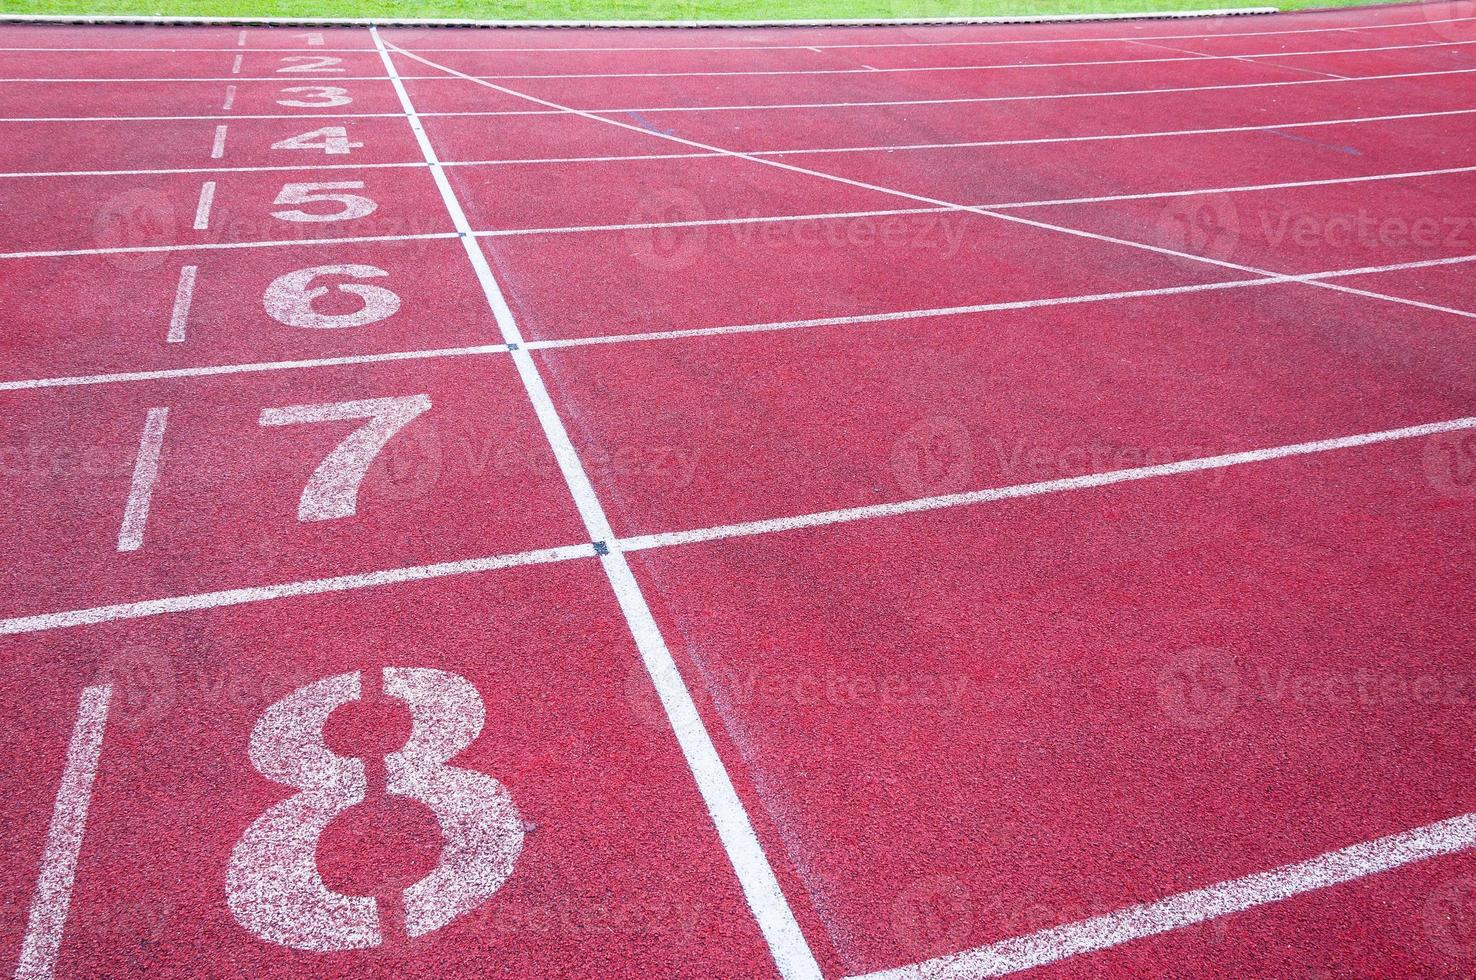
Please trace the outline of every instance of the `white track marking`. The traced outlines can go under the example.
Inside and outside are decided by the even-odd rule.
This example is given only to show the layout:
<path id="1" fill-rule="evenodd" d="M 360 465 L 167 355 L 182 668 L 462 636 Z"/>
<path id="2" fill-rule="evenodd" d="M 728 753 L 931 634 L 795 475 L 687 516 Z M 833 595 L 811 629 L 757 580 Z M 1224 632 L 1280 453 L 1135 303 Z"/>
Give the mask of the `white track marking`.
<path id="1" fill-rule="evenodd" d="M 142 547 L 155 485 L 157 481 L 163 440 L 168 418 L 168 409 L 160 407 L 148 411 L 135 463 L 130 492 L 118 537 L 117 548 L 118 552 L 131 552 Z"/>
<path id="2" fill-rule="evenodd" d="M 160 83 L 181 84 L 187 83 L 258 82 L 281 84 L 283 80 L 281 76 L 272 75 L 263 76 L 228 75 L 223 76 L 171 77 L 140 78 L 136 77 L 10 77 L 0 78 L 0 84 L 108 84 L 139 83 L 156 84 Z M 333 81 L 389 81 L 386 76 L 354 76 L 350 77 L 336 77 Z M 440 76 L 403 76 L 406 81 L 424 81 L 435 80 Z"/>
<path id="3" fill-rule="evenodd" d="M 241 166 L 158 168 L 148 169 L 45 172 L 18 172 L 0 173 L 0 178 L 40 178 L 106 176 L 136 176 L 190 174 L 259 173 L 296 171 L 305 172 L 369 169 L 425 169 L 427 165 L 419 161 L 402 162 L 368 162 L 333 164 L 302 164 Z"/>
<path id="4" fill-rule="evenodd" d="M 380 453 L 404 428 L 432 409 L 432 399 L 426 394 L 331 403 L 303 404 L 261 410 L 259 424 L 265 428 L 354 420 L 366 423 L 350 432 L 323 460 L 309 479 L 300 497 L 298 520 L 305 523 L 341 519 L 356 516 L 360 488 L 369 470 Z"/>
<path id="5" fill-rule="evenodd" d="M 630 630 L 748 902 L 782 977 L 819 979 L 821 973 L 733 785 L 649 609 L 639 585 L 617 548 L 602 555 L 602 565 L 620 604 Z M 418 118 L 391 57 L 376 29 L 369 29 L 455 226 L 464 234 L 463 242 L 505 340 L 512 347 L 513 360 L 576 506 L 593 540 L 609 543 L 615 536 L 531 354 L 521 344 L 523 338 L 457 197 Z"/>
<path id="6" fill-rule="evenodd" d="M 191 309 L 198 271 L 198 266 L 188 265 L 181 268 L 167 339 L 168 343 L 176 344 L 185 342 L 187 335 L 188 318 Z"/>
<path id="7" fill-rule="evenodd" d="M 56 961 L 70 905 L 71 894 L 104 737 L 112 687 L 102 683 L 82 690 L 77 716 L 68 747 L 65 766 L 55 800 L 53 814 L 15 975 L 16 980 L 50 980 L 54 975 Z"/>
<path id="8" fill-rule="evenodd" d="M 619 544 L 622 551 L 638 551 L 840 524 L 1067 491 L 1082 490 L 1121 483 L 1187 474 L 1424 437 L 1454 431 L 1476 429 L 1476 418 L 1461 419 L 1351 436 L 1288 445 L 1074 477 L 874 505 L 849 508 L 675 532 L 667 532 L 622 539 Z"/>
<path id="9" fill-rule="evenodd" d="M 215 181 L 207 181 L 202 184 L 193 225 L 194 230 L 208 230 L 210 217 L 217 185 Z"/>
<path id="10" fill-rule="evenodd" d="M 1301 274 L 1278 274 L 1256 278 L 1124 291 L 950 307 L 892 311 L 814 319 L 531 341 L 523 344 L 528 350 L 556 349 L 624 343 L 646 342 L 870 323 L 894 322 L 968 314 L 1068 305 L 1298 283 L 1476 262 L 1476 254 L 1438 259 Z M 0 382 L 0 392 L 6 391 L 199 377 L 243 373 L 508 353 L 506 344 L 351 356 L 325 359 L 210 366 Z M 1412 305 L 1474 319 L 1476 312 L 1432 306 L 1412 301 Z"/>
<path id="11" fill-rule="evenodd" d="M 476 356 L 508 353 L 508 347 L 503 344 L 487 345 L 346 356 L 316 359 L 219 365 L 9 381 L 0 381 L 0 392 L 117 383 L 125 383 L 305 369 Z"/>
<path id="12" fill-rule="evenodd" d="M 135 253 L 164 253 L 180 251 L 249 249 L 267 247 L 297 247 L 378 242 L 424 241 L 457 238 L 456 232 L 325 238 L 307 238 L 250 242 L 216 242 L 182 243 L 158 246 L 141 246 L 75 250 L 46 250 L 6 253 L 0 253 L 0 259 L 19 259 Z"/>
<path id="13" fill-rule="evenodd" d="M 467 75 L 457 72 L 464 77 L 489 81 L 583 79 L 827 75 L 979 71 L 1065 68 L 1211 61 L 1249 61 L 1446 47 L 1469 45 L 1476 41 L 1440 41 L 1390 46 L 1306 51 L 1203 55 L 1148 59 L 1111 59 L 1069 62 L 928 66 L 910 66 L 887 68 L 762 70 L 758 71 L 716 71 Z M 216 82 L 228 80 L 253 81 L 281 81 L 272 77 L 227 76 L 222 77 L 152 78 L 115 77 L 111 78 L 49 78 L 12 77 L 0 78 L 0 83 L 147 83 Z M 357 76 L 338 80 L 367 81 L 391 80 L 384 76 Z M 439 76 L 399 76 L 402 81 L 435 81 Z M 391 45 L 397 51 L 423 61 L 415 52 Z M 453 70 L 435 65 L 445 71 Z"/>
<path id="14" fill-rule="evenodd" d="M 612 72 L 594 73 L 504 74 L 468 75 L 479 80 L 496 81 L 637 78 L 750 77 L 785 76 L 847 75 L 874 73 L 898 74 L 1043 69 L 1217 61 L 1240 61 L 1257 62 L 1264 59 L 1280 59 L 1434 48 L 1448 48 L 1476 44 L 1475 40 L 1444 41 L 1376 47 L 1304 51 L 1185 56 L 1137 59 L 1112 59 L 1063 62 L 922 66 L 838 68 L 832 69 L 778 69 L 747 71 Z M 395 47 L 396 51 L 418 58 L 413 51 Z"/>
<path id="15" fill-rule="evenodd" d="M 1125 90 L 1089 91 L 1045 94 L 893 100 L 723 105 L 618 107 L 591 108 L 584 111 L 602 115 L 789 110 L 941 105 L 1143 96 L 1355 82 L 1366 82 L 1476 73 L 1476 67 L 1366 76 L 1354 76 Z M 222 118 L 271 120 L 315 118 L 325 113 L 292 113 L 288 114 L 232 115 L 0 117 L 0 122 L 42 123 L 213 120 Z M 562 114 L 564 110 L 530 109 L 526 110 L 473 110 L 420 112 L 420 118 L 518 117 Z M 332 118 L 405 118 L 402 112 L 332 113 Z"/>
<path id="16" fill-rule="evenodd" d="M 1400 121 L 1414 119 L 1476 115 L 1476 107 L 1449 110 L 1227 127 L 1201 128 L 1072 136 L 1061 136 L 907 144 L 886 144 L 836 147 L 805 147 L 769 150 L 731 150 L 714 147 L 707 152 L 661 153 L 574 157 L 518 158 L 444 161 L 444 166 L 521 166 L 624 162 L 676 159 L 691 159 L 739 156 L 746 158 L 772 158 L 790 156 L 905 152 L 1011 146 L 1080 143 L 1276 131 Z"/>
<path id="17" fill-rule="evenodd" d="M 226 91 L 226 95 L 222 107 L 222 111 L 230 111 L 233 107 L 237 92 L 237 85 L 228 85 Z M 245 117 L 248 118 L 257 118 L 255 117 Z"/>
<path id="18" fill-rule="evenodd" d="M 216 126 L 215 130 L 211 153 L 212 159 L 221 159 L 224 155 L 228 132 L 228 125 L 224 124 Z"/>
<path id="19" fill-rule="evenodd" d="M 594 233 L 682 227 L 724 226 L 968 212 L 985 209 L 1005 211 L 1064 205 L 1105 203 L 1218 194 L 1231 194 L 1431 177 L 1476 172 L 1476 165 L 1429 170 L 1262 184 L 1146 192 L 1086 197 L 985 203 L 965 205 L 786 215 L 750 216 L 682 221 L 518 228 L 474 232 L 479 237 L 488 238 L 538 235 Z M 89 256 L 97 255 L 279 247 L 445 239 L 459 237 L 457 232 L 396 235 L 231 242 L 180 243 L 156 246 L 126 246 L 98 249 L 62 249 L 0 253 L 0 260 Z"/>
<path id="20" fill-rule="evenodd" d="M 618 553 L 647 550 L 862 520 L 882 518 L 1056 492 L 1090 489 L 1124 482 L 1203 471 L 1431 436 L 1453 431 L 1476 429 L 1476 418 L 1465 418 L 1360 435 L 1294 444 L 1219 456 L 1045 482 L 729 525 L 629 537 L 607 542 Z M 0 636 L 30 633 L 329 592 L 347 591 L 466 574 L 475 574 L 507 567 L 596 557 L 594 545 L 586 544 L 517 554 L 185 596 L 147 600 L 102 607 L 0 619 Z"/>
<path id="21" fill-rule="evenodd" d="M 890 209 L 848 212 L 830 212 L 794 215 L 752 216 L 681 221 L 510 229 L 477 232 L 479 237 L 503 237 L 554 234 L 572 234 L 669 228 L 741 225 L 968 212 L 975 208 L 999 210 L 1015 210 L 1039 207 L 1104 203 L 1192 196 L 1242 193 L 1451 175 L 1476 172 L 1476 165 L 1443 169 L 1276 183 L 1085 197 L 974 204 L 959 208 L 941 207 Z"/>
<path id="22" fill-rule="evenodd" d="M 396 47 L 402 54 L 430 67 L 488 88 L 547 108 L 562 109 L 571 114 L 657 139 L 797 173 L 804 174 L 925 204 L 964 210 L 1014 223 L 1084 239 L 1107 243 L 1262 276 L 1281 275 L 1268 270 L 1040 221 L 1007 212 L 967 207 L 961 204 L 800 166 L 771 158 L 729 150 L 572 108 L 461 73 Z M 1429 309 L 1428 304 L 1313 279 L 1306 279 L 1307 285 L 1334 290 L 1392 303 Z"/>
<path id="23" fill-rule="evenodd" d="M 508 568 L 595 557 L 594 547 L 588 543 L 534 551 L 310 580 L 142 601 L 0 620 L 0 635 L 13 635 L 93 625 L 108 622 L 188 612 L 328 593 L 342 592 L 494 571 Z"/>
<path id="24" fill-rule="evenodd" d="M 663 46 L 552 47 L 414 48 L 419 54 L 483 52 L 511 53 L 590 52 L 626 52 L 658 53 L 672 51 L 754 51 L 803 49 L 812 51 L 881 48 L 977 47 L 1072 43 L 1117 43 L 1129 41 L 1212 39 L 1381 30 L 1470 21 L 1476 18 L 1455 17 L 1399 23 L 1244 32 L 1220 32 L 1209 34 L 1182 34 L 1095 38 L 1052 38 L 933 42 L 927 41 L 801 45 L 709 45 Z M 142 48 L 136 47 L 76 48 L 54 47 L 0 47 L 0 51 L 41 51 L 87 53 L 98 52 L 197 53 L 203 51 L 230 51 L 230 48 Z M 323 48 L 334 53 L 362 53 L 370 49 L 348 48 Z M 260 48 L 252 50 L 264 52 L 297 52 L 299 48 Z"/>
<path id="25" fill-rule="evenodd" d="M 785 156 L 903 152 L 1004 146 L 1082 143 L 1287 130 L 1459 116 L 1476 114 L 1475 108 L 1227 127 L 1072 136 L 918 144 L 894 144 L 845 147 L 804 147 L 773 150 L 733 150 L 658 133 L 586 110 L 568 109 L 562 111 L 701 149 L 697 151 L 596 156 L 454 160 L 442 161 L 441 167 L 514 166 L 540 166 L 732 157 L 761 162 Z M 33 178 L 243 172 L 247 173 L 289 170 L 314 171 L 339 169 L 426 168 L 424 162 L 409 162 L 196 168 L 163 168 L 143 170 L 36 172 L 0 173 L 0 178 Z M 227 125 L 217 126 L 212 158 L 223 157 Z M 861 182 L 826 174 L 828 179 L 877 188 Z M 887 188 L 887 192 L 901 197 L 906 193 Z M 951 209 L 968 209 L 968 205 L 946 205 Z M 499 90 L 513 92 L 486 82 L 480 83 Z M 822 172 L 791 167 L 814 175 Z M 919 196 L 905 195 L 920 200 L 930 200 Z"/>
<path id="26" fill-rule="evenodd" d="M 1250 875 L 1014 939 L 904 967 L 869 974 L 851 980 L 958 980 L 1006 975 L 1244 911 L 1336 885 L 1351 882 L 1422 861 L 1466 852 L 1476 847 L 1476 814 L 1467 814 L 1323 854 L 1309 860 Z"/>
<path id="27" fill-rule="evenodd" d="M 243 55 L 237 54 L 234 58 L 231 70 L 233 74 L 240 74 L 243 62 Z"/>
<path id="28" fill-rule="evenodd" d="M 237 44 L 240 47 L 246 47 L 246 31 L 243 30 L 238 33 Z M 149 50 L 147 49 L 139 49 L 142 50 Z"/>

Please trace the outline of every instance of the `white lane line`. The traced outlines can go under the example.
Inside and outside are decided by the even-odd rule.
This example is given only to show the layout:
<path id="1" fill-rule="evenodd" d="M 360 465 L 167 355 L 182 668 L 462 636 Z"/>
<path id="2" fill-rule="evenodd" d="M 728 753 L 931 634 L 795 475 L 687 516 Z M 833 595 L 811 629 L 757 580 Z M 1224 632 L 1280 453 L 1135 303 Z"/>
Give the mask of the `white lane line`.
<path id="1" fill-rule="evenodd" d="M 910 66 L 883 68 L 660 72 L 467 75 L 457 72 L 464 77 L 495 81 L 530 80 L 763 76 L 822 75 L 980 71 L 1065 68 L 1186 62 L 1260 60 L 1448 47 L 1476 44 L 1476 41 L 1441 41 L 1389 46 L 1307 51 L 1254 53 L 1147 59 L 1113 59 L 1067 62 L 930 66 Z M 232 79 L 247 81 L 280 82 L 280 77 L 225 76 L 221 77 L 153 78 L 56 78 L 12 77 L 0 78 L 0 83 L 11 84 L 217 82 Z M 386 76 L 357 76 L 337 79 L 341 81 L 385 81 Z M 401 81 L 434 81 L 439 76 L 401 76 Z M 395 47 L 396 51 L 417 57 L 413 51 Z"/>
<path id="2" fill-rule="evenodd" d="M 758 51 L 803 49 L 811 51 L 882 48 L 976 47 L 1046 44 L 1064 44 L 1115 43 L 1144 40 L 1214 39 L 1383 30 L 1471 21 L 1473 17 L 1451 17 L 1397 23 L 1263 31 L 1086 38 L 1064 37 L 962 41 L 925 41 L 798 45 L 765 44 L 761 45 L 718 45 L 562 47 L 480 47 L 414 48 L 419 53 L 552 53 L 628 52 L 657 53 L 672 51 Z M 0 51 L 188 53 L 234 50 L 229 48 L 53 47 L 0 47 Z M 348 48 L 322 48 L 325 53 L 362 53 L 370 49 Z M 252 50 L 267 52 L 298 52 L 300 48 L 258 48 Z"/>
<path id="3" fill-rule="evenodd" d="M 148 78 L 128 77 L 0 77 L 0 84 L 108 84 L 145 83 L 149 84 L 168 83 L 172 84 L 183 83 L 258 82 L 281 84 L 284 79 L 280 76 L 262 76 L 229 75 L 223 76 L 167 77 L 152 77 Z M 334 76 L 335 81 L 389 81 L 385 76 Z M 403 76 L 406 81 L 436 81 L 440 76 Z"/>
<path id="4" fill-rule="evenodd" d="M 234 59 L 231 70 L 233 74 L 240 74 L 243 61 L 243 55 L 237 54 Z"/>
<path id="5" fill-rule="evenodd" d="M 474 232 L 480 238 L 613 232 L 666 228 L 725 226 L 971 212 L 983 209 L 1008 211 L 1042 207 L 1119 202 L 1220 194 L 1231 194 L 1444 176 L 1476 172 L 1476 165 L 1440 169 L 1272 183 L 1069 198 L 983 203 L 979 204 L 789 215 L 747 216 L 680 221 L 516 228 Z M 96 255 L 310 246 L 447 239 L 459 237 L 457 232 L 396 235 L 230 242 L 177 243 L 157 246 L 123 246 L 95 249 L 60 249 L 0 253 L 0 260 L 92 256 Z"/>
<path id="6" fill-rule="evenodd" d="M 193 227 L 196 230 L 208 230 L 210 217 L 217 185 L 215 181 L 204 181 L 202 185 L 197 205 Z"/>
<path id="7" fill-rule="evenodd" d="M 222 105 L 222 110 L 230 112 L 233 108 L 237 92 L 237 85 L 229 85 L 226 90 L 226 95 Z M 249 118 L 257 118 L 255 117 L 246 117 Z"/>
<path id="8" fill-rule="evenodd" d="M 1277 274 L 1256 278 L 1124 291 L 960 306 L 868 313 L 813 319 L 530 341 L 524 345 L 530 350 L 559 349 L 612 344 L 645 342 L 874 323 L 895 322 L 970 314 L 1091 303 L 1308 282 L 1476 262 L 1476 254 L 1385 265 L 1297 274 Z M 8 381 L 0 382 L 0 392 L 33 389 L 201 377 L 231 374 L 508 353 L 506 344 L 480 346 L 349 356 L 323 359 L 210 366 Z M 1422 307 L 1467 318 L 1476 318 L 1476 312 L 1412 303 Z"/>
<path id="9" fill-rule="evenodd" d="M 1061 137 L 923 144 L 880 145 L 856 147 L 821 147 L 774 150 L 731 150 L 654 132 L 585 110 L 569 109 L 558 110 L 702 149 L 693 152 L 574 157 L 522 158 L 442 161 L 442 167 L 511 166 L 539 166 L 731 157 L 762 162 L 783 156 L 920 151 L 927 150 L 1145 139 L 1311 128 L 1476 114 L 1476 108 L 1249 126 Z M 151 175 L 240 172 L 321 171 L 352 169 L 425 168 L 426 163 L 410 162 L 213 167 L 0 173 L 0 178 L 31 178 Z M 213 159 L 224 155 L 226 125 L 216 128 L 216 143 L 212 151 Z M 503 91 L 514 91 L 466 76 L 470 80 Z M 784 165 L 788 168 L 815 175 L 822 172 Z M 892 194 L 930 200 L 895 190 L 886 190 Z M 964 205 L 949 204 L 949 208 L 967 209 Z M 823 175 L 834 181 L 844 180 L 834 175 Z M 877 186 L 846 180 L 857 186 Z"/>
<path id="10" fill-rule="evenodd" d="M 130 492 L 119 533 L 117 547 L 118 552 L 131 552 L 142 547 L 153 494 L 158 476 L 159 464 L 169 409 L 160 407 L 148 411 L 135 463 Z"/>
<path id="11" fill-rule="evenodd" d="M 966 104 L 1143 96 L 1355 82 L 1369 82 L 1476 73 L 1476 67 L 1364 76 L 1335 77 L 1194 86 L 1016 95 L 894 100 L 722 105 L 615 107 L 590 108 L 584 111 L 604 115 L 663 113 L 693 113 L 749 111 L 829 109 Z M 0 117 L 0 123 L 41 123 L 214 120 L 222 118 L 274 120 L 324 118 L 404 118 L 400 112 L 351 113 L 300 112 L 290 113 L 232 116 L 208 115 Z M 420 118 L 509 117 L 559 115 L 565 110 L 529 109 L 525 110 L 472 110 L 420 112 Z"/>
<path id="12" fill-rule="evenodd" d="M 1446 432 L 1476 429 L 1476 418 L 1466 418 L 1364 434 L 1301 443 L 1047 481 L 887 503 L 672 532 L 665 532 L 622 539 L 619 544 L 623 551 L 639 551 L 825 526 L 1068 491 L 1083 490 L 1127 482 L 1174 476 L 1437 435 Z"/>
<path id="13" fill-rule="evenodd" d="M 223 124 L 217 126 L 215 130 L 211 153 L 212 159 L 219 159 L 223 157 L 225 149 L 228 131 L 228 125 Z"/>
<path id="14" fill-rule="evenodd" d="M 1430 170 L 1262 184 L 1070 198 L 974 204 L 959 208 L 941 207 L 891 209 L 848 212 L 831 212 L 795 215 L 752 216 L 662 222 L 504 229 L 477 232 L 479 237 L 511 237 L 529 235 L 597 233 L 668 228 L 723 226 L 850 219 L 968 212 L 974 209 L 1015 210 L 1041 207 L 1118 202 L 1205 195 L 1230 194 L 1453 175 L 1476 172 L 1476 165 Z"/>
<path id="15" fill-rule="evenodd" d="M 254 166 L 191 167 L 111 170 L 29 172 L 14 172 L 0 173 L 0 178 L 38 178 L 112 176 L 133 176 L 195 174 L 294 172 L 311 172 L 368 169 L 422 169 L 427 166 L 421 161 L 405 162 L 377 162 L 330 164 L 301 164 Z"/>
<path id="16" fill-rule="evenodd" d="M 240 48 L 246 46 L 246 32 L 243 30 L 238 33 L 237 44 Z M 150 50 L 148 49 L 137 49 L 140 50 Z M 185 49 L 175 49 L 178 50 L 187 50 Z"/>
<path id="17" fill-rule="evenodd" d="M 568 80 L 634 78 L 749 77 L 865 74 L 871 72 L 894 74 L 934 72 L 955 72 L 1044 69 L 1218 61 L 1260 61 L 1266 59 L 1280 59 L 1435 48 L 1449 48 L 1476 44 L 1476 39 L 1373 47 L 1306 51 L 1205 55 L 1136 59 L 1114 59 L 1062 62 L 925 66 L 906 66 L 883 68 L 863 66 L 853 69 L 779 69 L 743 71 L 614 72 L 600 73 L 512 74 L 467 75 L 473 78 L 492 81 Z M 395 48 L 413 57 L 415 52 Z"/>
<path id="18" fill-rule="evenodd" d="M 167 339 L 168 343 L 177 344 L 186 341 L 188 319 L 193 300 L 193 296 L 197 280 L 198 266 L 188 265 L 181 268 Z"/>
<path id="19" fill-rule="evenodd" d="M 435 240 L 459 237 L 457 232 L 444 232 L 332 238 L 306 238 L 249 242 L 214 242 L 184 243 L 156 246 L 124 246 L 96 249 L 52 250 L 0 253 L 0 259 L 54 258 L 58 257 L 184 251 L 246 249 L 268 247 L 306 246 Z"/>
<path id="20" fill-rule="evenodd" d="M 402 54 L 430 67 L 470 81 L 475 84 L 549 108 L 560 109 L 577 116 L 699 150 L 713 152 L 792 172 L 804 174 L 925 204 L 963 210 L 1026 226 L 1083 239 L 1107 243 L 1262 276 L 1275 277 L 1280 273 L 1254 267 L 1031 219 L 1008 212 L 966 207 L 957 203 L 850 178 L 765 157 L 729 150 L 618 120 L 600 116 L 466 75 L 396 47 Z M 1306 280 L 1309 286 L 1334 290 L 1397 304 L 1428 308 L 1428 304 L 1316 280 Z"/>
<path id="21" fill-rule="evenodd" d="M 532 341 L 525 344 L 529 349 L 542 350 L 758 333 L 778 332 L 826 327 L 895 322 L 994 312 L 1185 294 L 1291 283 L 1299 280 L 1289 276 L 1258 278 L 1042 299 L 849 315 L 811 319 L 633 333 Z"/>
<path id="22" fill-rule="evenodd" d="M 249 373 L 307 369 L 447 358 L 479 356 L 508 353 L 508 347 L 503 344 L 485 345 L 285 361 L 232 364 L 21 380 L 0 381 L 0 392 L 32 390 L 50 388 L 193 378 Z"/>
<path id="23" fill-rule="evenodd" d="M 222 113 L 206 114 L 107 116 L 0 117 L 0 123 L 126 122 L 229 120 L 294 120 L 303 121 L 317 119 L 403 119 L 405 114 L 398 112 L 373 112 L 351 113 L 316 111 L 310 112 L 251 114 L 237 114 L 230 111 L 234 103 L 235 86 L 227 86 L 227 102 L 222 105 Z M 424 116 L 440 115 L 447 116 L 476 116 L 506 114 L 489 112 L 476 112 L 425 113 Z M 551 111 L 541 111 L 521 113 L 525 115 L 542 114 L 553 115 Z"/>
<path id="24" fill-rule="evenodd" d="M 1476 848 L 1476 814 L 1467 814 L 1322 854 L 1311 859 L 1228 881 L 987 946 L 899 968 L 872 973 L 850 980 L 953 980 L 1003 976 L 1244 911 L 1435 858 L 1458 854 Z"/>
<path id="25" fill-rule="evenodd" d="M 821 972 L 774 874 L 742 803 L 648 607 L 640 586 L 617 548 L 602 555 L 602 565 L 622 609 L 629 628 L 749 904 L 782 977 L 820 980 Z M 369 29 L 455 226 L 464 234 L 463 243 L 507 344 L 516 346 L 511 355 L 580 515 L 593 540 L 608 543 L 614 538 L 606 515 L 530 353 L 521 345 L 522 335 L 456 195 L 419 120 L 390 55 L 376 28 Z"/>
<path id="26" fill-rule="evenodd" d="M 1238 126 L 1070 136 L 1061 136 L 907 144 L 887 144 L 835 147 L 806 147 L 771 150 L 728 150 L 715 147 L 705 152 L 663 153 L 576 157 L 520 158 L 445 161 L 444 166 L 513 166 L 556 165 L 708 158 L 737 155 L 746 158 L 770 158 L 790 156 L 905 152 L 1010 146 L 1100 142 L 1275 131 L 1459 116 L 1476 114 L 1476 107 L 1411 113 Z"/>
<path id="27" fill-rule="evenodd" d="M 251 587 L 28 616 L 0 620 L 0 635 L 14 635 L 93 625 L 108 622 L 213 609 L 290 598 L 371 588 L 488 572 L 508 568 L 596 557 L 593 545 L 587 543 L 534 551 L 264 586 Z"/>
<path id="28" fill-rule="evenodd" d="M 110 684 L 90 686 L 82 691 L 55 804 L 15 976 L 19 980 L 50 980 L 53 976 L 66 921 L 96 773 L 100 759 L 112 689 Z"/>
<path id="29" fill-rule="evenodd" d="M 618 553 L 691 545 L 696 543 L 974 505 L 1047 493 L 1080 490 L 1163 476 L 1171 476 L 1436 435 L 1447 432 L 1476 429 L 1476 418 L 1464 418 L 1355 436 L 1295 444 L 1160 465 L 1008 487 L 682 531 L 633 536 L 607 542 Z M 0 636 L 86 626 L 105 622 L 192 611 L 329 592 L 346 591 L 488 571 L 515 566 L 597 556 L 592 543 L 524 553 L 210 593 L 154 599 L 93 608 L 0 619 Z"/>

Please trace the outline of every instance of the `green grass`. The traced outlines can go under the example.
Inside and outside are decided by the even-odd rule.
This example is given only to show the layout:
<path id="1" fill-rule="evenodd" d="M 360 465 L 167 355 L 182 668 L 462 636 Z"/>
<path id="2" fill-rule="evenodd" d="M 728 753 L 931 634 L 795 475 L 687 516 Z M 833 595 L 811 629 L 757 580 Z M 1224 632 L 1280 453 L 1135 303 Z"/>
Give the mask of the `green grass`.
<path id="1" fill-rule="evenodd" d="M 0 0 L 0 13 L 92 15 L 155 15 L 231 17 L 352 17 L 540 20 L 553 19 L 650 20 L 687 19 L 709 20 L 977 16 L 1173 11 L 1242 6 L 1272 6 L 1284 9 L 1361 5 L 1378 0 Z"/>

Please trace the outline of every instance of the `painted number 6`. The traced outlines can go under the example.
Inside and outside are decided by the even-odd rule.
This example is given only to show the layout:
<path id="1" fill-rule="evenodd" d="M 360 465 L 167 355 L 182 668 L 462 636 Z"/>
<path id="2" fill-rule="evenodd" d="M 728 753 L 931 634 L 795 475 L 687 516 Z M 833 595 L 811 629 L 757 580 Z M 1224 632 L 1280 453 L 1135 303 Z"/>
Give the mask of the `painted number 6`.
<path id="1" fill-rule="evenodd" d="M 339 291 L 357 296 L 363 302 L 361 308 L 351 313 L 321 313 L 313 308 L 313 302 L 329 294 L 329 286 L 314 285 L 315 280 L 325 277 L 338 276 L 359 279 L 386 277 L 388 273 L 374 266 L 357 264 L 311 267 L 280 276 L 265 290 L 264 303 L 268 315 L 287 326 L 312 329 L 337 329 L 363 326 L 386 319 L 398 312 L 401 302 L 397 294 L 383 287 L 358 284 L 341 284 L 336 287 Z"/>
<path id="2" fill-rule="evenodd" d="M 265 940 L 300 950 L 337 951 L 377 947 L 383 940 L 376 899 L 343 895 L 328 888 L 316 865 L 317 839 L 334 819 L 366 798 L 367 782 L 363 761 L 335 754 L 325 743 L 323 729 L 332 711 L 361 697 L 361 674 L 355 671 L 310 683 L 267 709 L 254 727 L 248 752 L 253 765 L 264 777 L 300 792 L 268 809 L 248 827 L 231 854 L 226 880 L 227 904 L 239 925 Z M 426 668 L 384 668 L 383 692 L 408 704 L 412 725 L 406 746 L 385 758 L 387 792 L 419 801 L 434 812 L 445 841 L 438 867 L 404 892 L 404 922 L 411 939 L 438 930 L 485 903 L 511 875 L 523 845 L 523 821 L 505 787 L 490 775 L 446 765 L 478 737 L 486 717 L 482 698 L 470 682 L 457 674 Z"/>

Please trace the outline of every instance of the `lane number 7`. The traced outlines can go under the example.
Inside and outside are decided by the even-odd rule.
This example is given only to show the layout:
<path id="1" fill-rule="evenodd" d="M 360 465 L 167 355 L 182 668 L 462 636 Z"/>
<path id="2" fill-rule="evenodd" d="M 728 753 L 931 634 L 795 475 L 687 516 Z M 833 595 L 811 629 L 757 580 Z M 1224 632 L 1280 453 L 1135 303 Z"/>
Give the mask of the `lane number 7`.
<path id="1" fill-rule="evenodd" d="M 330 520 L 354 516 L 357 510 L 359 488 L 376 457 L 396 434 L 432 407 L 430 395 L 418 395 L 263 409 L 258 423 L 264 427 L 366 419 L 366 423 L 351 433 L 323 460 L 307 483 L 300 498 L 298 517 L 301 522 Z"/>

